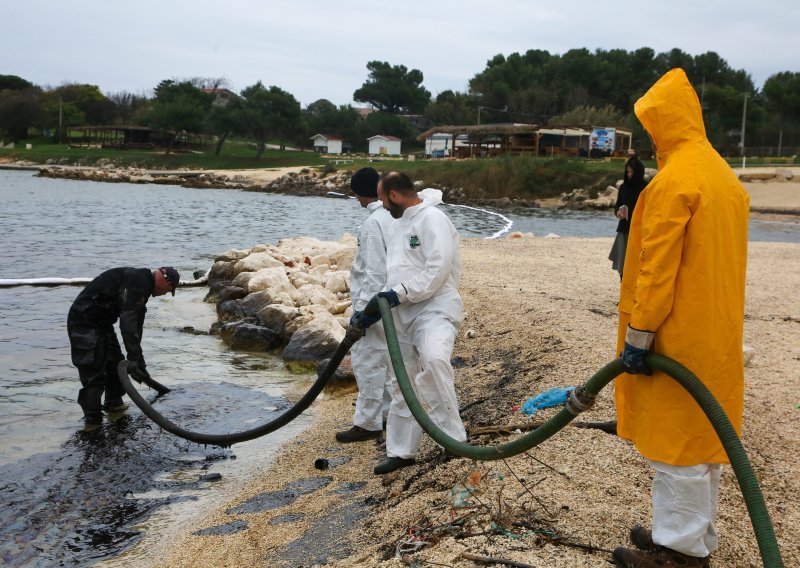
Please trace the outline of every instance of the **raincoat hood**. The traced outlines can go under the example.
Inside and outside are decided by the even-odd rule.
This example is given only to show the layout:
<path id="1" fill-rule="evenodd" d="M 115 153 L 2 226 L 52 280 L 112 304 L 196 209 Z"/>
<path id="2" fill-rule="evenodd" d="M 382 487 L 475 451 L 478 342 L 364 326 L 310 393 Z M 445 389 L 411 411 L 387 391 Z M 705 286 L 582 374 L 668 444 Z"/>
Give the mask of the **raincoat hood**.
<path id="1" fill-rule="evenodd" d="M 632 189 L 639 190 L 643 189 L 646 184 L 644 179 L 645 173 L 645 168 L 641 161 L 640 161 L 634 156 L 629 159 L 626 163 L 625 170 L 623 173 L 623 182 Z M 629 166 L 632 170 L 632 175 L 629 179 L 627 175 L 627 169 Z"/>
<path id="2" fill-rule="evenodd" d="M 655 143 L 659 161 L 666 160 L 669 154 L 687 142 L 705 140 L 705 131 L 700 102 L 683 69 L 675 68 L 663 75 L 634 105 L 634 113 Z"/>

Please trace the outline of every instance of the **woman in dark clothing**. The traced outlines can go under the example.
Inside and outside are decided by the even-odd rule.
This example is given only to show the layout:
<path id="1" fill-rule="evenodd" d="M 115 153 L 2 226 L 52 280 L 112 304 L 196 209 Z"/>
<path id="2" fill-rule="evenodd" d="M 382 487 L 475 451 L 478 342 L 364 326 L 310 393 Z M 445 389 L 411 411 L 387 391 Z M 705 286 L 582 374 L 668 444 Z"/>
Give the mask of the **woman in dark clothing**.
<path id="1" fill-rule="evenodd" d="M 624 180 L 618 191 L 615 207 L 616 217 L 620 219 L 617 228 L 617 234 L 608 258 L 612 261 L 612 269 L 617 270 L 622 278 L 630 223 L 639 195 L 646 185 L 644 178 L 645 172 L 644 166 L 635 155 L 626 162 Z"/>

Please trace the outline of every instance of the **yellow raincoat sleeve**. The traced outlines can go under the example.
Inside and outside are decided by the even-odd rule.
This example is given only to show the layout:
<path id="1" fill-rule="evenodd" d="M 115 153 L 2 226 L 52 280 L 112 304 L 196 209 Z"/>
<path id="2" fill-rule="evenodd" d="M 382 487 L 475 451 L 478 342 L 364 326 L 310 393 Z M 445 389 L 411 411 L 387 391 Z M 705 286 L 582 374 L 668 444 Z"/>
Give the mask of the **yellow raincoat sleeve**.
<path id="1" fill-rule="evenodd" d="M 644 210 L 636 212 L 641 214 L 641 250 L 639 258 L 639 273 L 636 280 L 633 306 L 630 323 L 632 328 L 656 332 L 672 310 L 675 291 L 675 283 L 681 260 L 686 228 L 693 214 L 698 193 L 680 188 L 674 188 L 668 183 L 662 185 L 652 192 L 647 191 Z"/>

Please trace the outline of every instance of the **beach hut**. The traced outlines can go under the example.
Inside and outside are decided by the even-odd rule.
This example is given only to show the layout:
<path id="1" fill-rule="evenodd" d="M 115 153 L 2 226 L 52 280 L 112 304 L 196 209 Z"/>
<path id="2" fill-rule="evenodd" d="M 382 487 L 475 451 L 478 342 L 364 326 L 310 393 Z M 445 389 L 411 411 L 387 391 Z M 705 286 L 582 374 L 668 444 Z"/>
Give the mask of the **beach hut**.
<path id="1" fill-rule="evenodd" d="M 312 136 L 314 150 L 321 153 L 336 154 L 341 154 L 343 149 L 343 142 L 341 138 L 333 135 L 319 133 Z"/>
<path id="2" fill-rule="evenodd" d="M 367 139 L 368 141 L 368 154 L 389 155 L 401 155 L 401 139 L 390 135 L 376 135 Z"/>

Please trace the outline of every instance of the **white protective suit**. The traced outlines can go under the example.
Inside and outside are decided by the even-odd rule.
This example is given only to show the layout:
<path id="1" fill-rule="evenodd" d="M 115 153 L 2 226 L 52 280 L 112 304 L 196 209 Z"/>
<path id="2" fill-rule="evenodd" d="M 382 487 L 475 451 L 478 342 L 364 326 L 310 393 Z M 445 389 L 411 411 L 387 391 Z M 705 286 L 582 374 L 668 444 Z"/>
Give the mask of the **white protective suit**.
<path id="1" fill-rule="evenodd" d="M 454 385 L 454 373 L 450 362 L 457 329 L 462 319 L 463 306 L 457 290 L 461 273 L 460 238 L 449 218 L 435 206 L 441 202 L 441 192 L 424 191 L 419 194 L 423 202 L 407 209 L 392 228 L 387 248 L 387 288 L 397 292 L 400 303 L 393 311 L 400 346 L 408 375 L 424 409 L 436 425 L 457 441 L 466 441 L 466 433 L 460 417 Z M 411 413 L 399 389 L 397 381 L 392 380 L 392 403 L 388 415 L 386 441 L 387 457 L 414 458 L 420 445 L 422 430 Z"/>
<path id="2" fill-rule="evenodd" d="M 358 393 L 353 421 L 353 425 L 372 431 L 382 430 L 391 400 L 391 375 L 389 371 L 390 363 L 384 331 L 382 325 L 373 325 L 367 329 L 364 337 L 355 343 L 351 350 L 352 365 L 358 388 Z M 384 209 L 379 200 L 366 205 L 369 215 L 360 228 L 358 235 L 358 250 L 352 264 L 350 276 L 350 287 L 353 311 L 362 311 L 371 298 L 386 286 L 386 249 L 388 232 L 394 221 L 389 212 Z"/>

